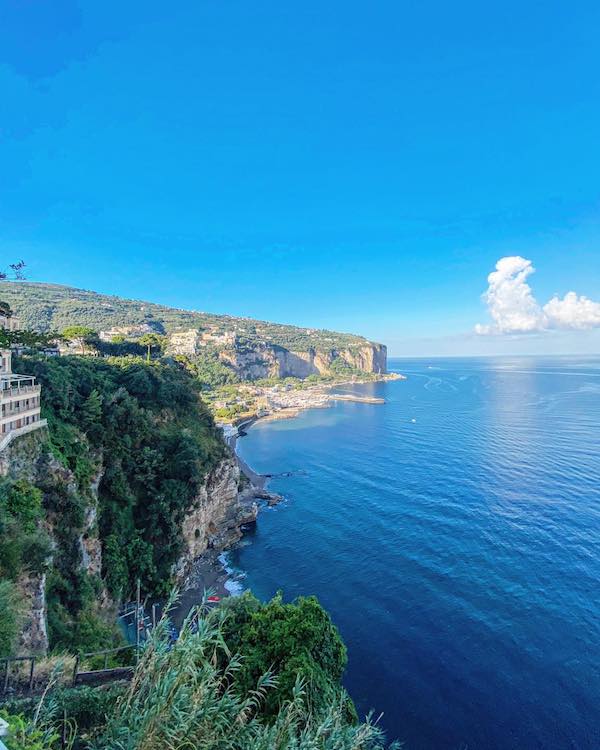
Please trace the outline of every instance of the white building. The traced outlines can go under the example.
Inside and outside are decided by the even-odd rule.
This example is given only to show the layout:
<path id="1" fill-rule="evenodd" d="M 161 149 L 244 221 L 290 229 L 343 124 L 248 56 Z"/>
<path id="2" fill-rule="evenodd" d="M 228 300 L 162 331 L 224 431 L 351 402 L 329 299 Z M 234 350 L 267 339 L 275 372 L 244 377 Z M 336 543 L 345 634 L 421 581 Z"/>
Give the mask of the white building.
<path id="1" fill-rule="evenodd" d="M 7 349 L 0 349 L 0 450 L 4 449 L 14 437 L 30 432 L 46 425 L 46 420 L 40 419 L 40 396 L 41 386 L 36 384 L 34 376 L 20 375 L 12 372 L 12 351 Z"/>
<path id="2" fill-rule="evenodd" d="M 11 331 L 15 331 L 20 330 L 20 323 L 19 319 L 13 316 L 7 316 L 0 313 L 0 329 Z"/>

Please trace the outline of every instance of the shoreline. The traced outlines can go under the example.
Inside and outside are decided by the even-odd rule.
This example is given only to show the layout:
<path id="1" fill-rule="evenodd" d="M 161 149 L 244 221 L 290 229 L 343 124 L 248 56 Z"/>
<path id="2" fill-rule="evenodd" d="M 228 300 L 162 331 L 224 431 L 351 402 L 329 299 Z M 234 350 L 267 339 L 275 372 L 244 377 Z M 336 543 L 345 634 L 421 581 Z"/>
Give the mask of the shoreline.
<path id="1" fill-rule="evenodd" d="M 385 400 L 381 398 L 351 394 L 331 393 L 333 389 L 346 385 L 367 385 L 373 382 L 388 382 L 394 380 L 405 380 L 407 376 L 391 373 L 374 380 L 358 383 L 354 381 L 346 381 L 324 386 L 318 386 L 313 390 L 307 389 L 301 392 L 305 396 L 296 406 L 276 408 L 271 411 L 246 417 L 234 424 L 224 423 L 218 424 L 223 433 L 223 440 L 230 450 L 238 465 L 241 473 L 250 484 L 241 493 L 246 493 L 255 499 L 264 501 L 262 506 L 273 507 L 281 502 L 282 496 L 268 491 L 268 482 L 275 475 L 258 473 L 240 456 L 237 447 L 238 439 L 245 436 L 248 429 L 256 423 L 295 418 L 305 411 L 316 408 L 328 408 L 338 401 L 372 404 L 384 404 Z M 176 609 L 174 620 L 183 619 L 180 612 L 186 612 L 201 599 L 204 591 L 209 589 L 222 599 L 231 596 L 235 577 L 226 567 L 222 558 L 232 547 L 220 550 L 208 550 L 195 560 L 188 587 L 181 591 L 179 603 Z M 305 398 L 308 393 L 315 398 Z"/>

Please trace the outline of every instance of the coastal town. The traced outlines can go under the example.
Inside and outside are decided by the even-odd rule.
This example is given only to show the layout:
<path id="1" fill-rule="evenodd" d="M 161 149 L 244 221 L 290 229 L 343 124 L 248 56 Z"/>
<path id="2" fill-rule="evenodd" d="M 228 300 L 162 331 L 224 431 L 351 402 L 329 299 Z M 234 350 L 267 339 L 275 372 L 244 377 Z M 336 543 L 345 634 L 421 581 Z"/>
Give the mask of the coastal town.
<path id="1" fill-rule="evenodd" d="M 293 418 L 306 409 L 327 408 L 336 402 L 343 401 L 370 404 L 384 404 L 384 398 L 352 390 L 338 393 L 338 389 L 369 383 L 404 379 L 403 375 L 392 373 L 370 378 L 355 376 L 350 380 L 342 378 L 324 378 L 316 382 L 309 382 L 292 379 L 264 384 L 254 384 L 246 383 L 222 389 L 215 399 L 207 399 L 217 421 L 223 425 L 235 426 L 259 419 L 268 420 Z"/>

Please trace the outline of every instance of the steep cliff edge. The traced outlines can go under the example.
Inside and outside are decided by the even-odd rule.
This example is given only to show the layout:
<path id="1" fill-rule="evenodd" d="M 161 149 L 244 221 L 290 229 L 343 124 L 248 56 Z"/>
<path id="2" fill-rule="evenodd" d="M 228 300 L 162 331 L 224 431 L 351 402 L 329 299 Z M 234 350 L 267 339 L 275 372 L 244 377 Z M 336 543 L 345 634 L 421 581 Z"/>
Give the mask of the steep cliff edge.
<path id="1" fill-rule="evenodd" d="M 18 591 L 25 615 L 17 647 L 20 652 L 45 652 L 48 648 L 87 651 L 109 647 L 119 637 L 115 628 L 115 604 L 131 599 L 139 579 L 143 594 L 156 600 L 168 594 L 174 583 L 184 584 L 195 559 L 208 549 L 220 550 L 240 538 L 242 525 L 255 519 L 257 510 L 251 491 L 243 491 L 238 465 L 198 396 L 198 386 L 192 377 L 178 365 L 125 360 L 108 362 L 92 358 L 66 357 L 50 359 L 24 356 L 19 362 L 20 371 L 35 374 L 42 386 L 43 408 L 49 427 L 15 439 L 0 455 L 0 531 L 6 549 L 4 529 L 11 531 L 11 555 L 0 549 L 0 577 Z M 19 526 L 21 520 L 10 512 L 24 508 L 23 497 L 38 507 L 31 533 Z M 35 566 L 27 557 L 35 541 Z"/>
<path id="2" fill-rule="evenodd" d="M 251 491 L 240 489 L 241 481 L 239 465 L 235 458 L 227 457 L 206 477 L 206 481 L 185 516 L 182 525 L 183 550 L 175 568 L 176 578 L 180 584 L 185 584 L 195 561 L 209 549 L 223 550 L 242 538 L 242 525 L 256 521 L 258 510 Z"/>
<path id="3" fill-rule="evenodd" d="M 294 377 L 303 379 L 311 375 L 328 375 L 339 371 L 340 366 L 364 373 L 384 374 L 387 370 L 387 350 L 385 345 L 367 342 L 359 346 L 338 349 L 334 348 L 322 350 L 310 347 L 305 351 L 293 351 L 282 346 L 260 341 L 248 341 L 234 336 L 219 348 L 211 345 L 212 354 L 223 364 L 232 370 L 236 378 L 243 381 L 252 381 L 265 378 L 279 378 Z M 168 337 L 167 351 L 171 354 L 189 357 L 201 357 L 206 354 L 206 348 L 196 331 L 191 330 L 181 334 L 174 334 Z"/>
<path id="4" fill-rule="evenodd" d="M 48 555 L 42 566 L 32 571 L 29 560 L 24 560 L 15 580 L 21 599 L 22 619 L 16 652 L 26 654 L 45 654 L 49 648 L 47 580 L 61 567 L 65 553 L 72 557 L 76 572 L 97 581 L 98 598 L 95 604 L 97 610 L 109 607 L 111 603 L 100 577 L 102 563 L 101 548 L 96 522 L 98 481 L 91 482 L 87 493 L 81 493 L 72 472 L 60 464 L 52 452 L 47 430 L 44 428 L 36 432 L 17 438 L 0 455 L 0 477 L 7 483 L 23 483 L 41 490 L 43 512 L 37 523 L 38 528 L 46 533 L 50 541 Z M 77 505 L 82 511 L 79 524 L 65 528 L 65 520 L 56 507 L 56 499 L 59 495 L 66 499 L 65 504 Z"/>
<path id="5" fill-rule="evenodd" d="M 74 557 L 76 572 L 95 582 L 96 600 L 87 604 L 97 616 L 108 618 L 114 613 L 114 605 L 102 578 L 102 545 L 98 529 L 98 489 L 104 468 L 101 464 L 89 484 L 89 492 L 81 494 L 73 473 L 61 466 L 52 454 L 47 431 L 43 430 L 14 440 L 8 449 L 0 453 L 0 477 L 13 482 L 27 482 L 43 490 L 44 496 L 44 513 L 40 523 L 51 539 L 51 550 L 42 570 L 31 571 L 26 564 L 14 580 L 20 597 L 22 619 L 19 636 L 14 650 L 16 654 L 46 654 L 50 645 L 48 626 L 48 598 L 53 596 L 47 585 L 64 563 L 65 552 Z M 236 459 L 227 456 L 206 477 L 181 523 L 181 553 L 173 568 L 174 582 L 184 586 L 195 561 L 209 549 L 222 550 L 241 538 L 243 525 L 255 520 L 258 509 L 251 492 L 240 491 L 240 472 Z M 81 509 L 79 526 L 66 528 L 51 496 L 57 490 L 72 497 Z"/>
<path id="6" fill-rule="evenodd" d="M 106 353 L 118 353 L 118 346 L 110 350 L 112 339 L 128 341 L 129 349 L 120 353 L 145 353 L 143 347 L 131 348 L 146 332 L 164 334 L 166 350 L 169 354 L 209 361 L 216 357 L 238 380 L 249 381 L 264 378 L 291 377 L 303 378 L 312 375 L 329 375 L 334 365 L 346 365 L 361 372 L 382 374 L 386 372 L 386 351 L 384 346 L 359 335 L 276 323 L 245 318 L 172 308 L 148 302 L 103 295 L 90 291 L 48 284 L 0 282 L 0 293 L 27 327 L 38 331 L 62 330 L 67 326 L 82 325 L 96 330 Z"/>

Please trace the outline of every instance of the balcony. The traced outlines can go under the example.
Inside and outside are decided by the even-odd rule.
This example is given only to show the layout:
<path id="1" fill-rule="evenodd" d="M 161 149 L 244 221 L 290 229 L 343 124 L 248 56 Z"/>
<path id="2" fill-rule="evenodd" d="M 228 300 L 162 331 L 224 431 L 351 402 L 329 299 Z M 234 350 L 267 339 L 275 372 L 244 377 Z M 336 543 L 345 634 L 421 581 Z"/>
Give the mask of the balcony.
<path id="1" fill-rule="evenodd" d="M 35 394 L 39 394 L 41 391 L 41 386 L 33 384 L 34 385 L 12 385 L 6 388 L 0 388 L 0 401 L 5 400 L 11 397 Z"/>
<path id="2" fill-rule="evenodd" d="M 8 409 L 0 412 L 0 424 L 2 424 L 29 416 L 32 416 L 40 413 L 40 405 L 39 403 L 35 405 L 31 404 L 27 406 L 20 407 L 17 409 Z"/>

